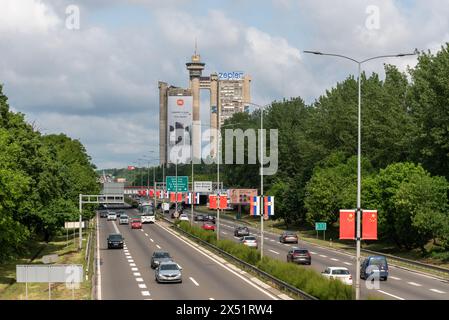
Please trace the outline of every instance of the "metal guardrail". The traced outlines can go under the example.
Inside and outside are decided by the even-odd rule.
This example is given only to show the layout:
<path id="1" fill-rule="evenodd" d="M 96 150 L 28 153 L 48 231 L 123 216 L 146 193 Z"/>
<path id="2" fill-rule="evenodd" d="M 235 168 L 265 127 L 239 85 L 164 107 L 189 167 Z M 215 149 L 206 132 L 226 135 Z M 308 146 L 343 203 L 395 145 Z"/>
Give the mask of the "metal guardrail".
<path id="1" fill-rule="evenodd" d="M 165 221 L 175 226 L 177 230 L 181 231 L 183 233 L 199 242 L 204 245 L 213 249 L 223 255 L 240 264 L 249 269 L 258 275 L 264 278 L 269 280 L 285 290 L 300 297 L 305 300 L 317 300 L 319 299 L 289 284 L 254 266 L 234 256 L 212 244 L 197 237 L 183 230 L 177 226 L 170 220 L 162 216 L 161 218 Z"/>

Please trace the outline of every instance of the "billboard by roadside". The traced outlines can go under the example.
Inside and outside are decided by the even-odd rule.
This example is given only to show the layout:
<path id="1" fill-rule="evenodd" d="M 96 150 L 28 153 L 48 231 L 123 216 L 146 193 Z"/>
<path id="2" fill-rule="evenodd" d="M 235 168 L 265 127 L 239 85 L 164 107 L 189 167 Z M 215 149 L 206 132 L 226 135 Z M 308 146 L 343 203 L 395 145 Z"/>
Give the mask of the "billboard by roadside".
<path id="1" fill-rule="evenodd" d="M 229 189 L 228 192 L 230 199 L 230 203 L 233 204 L 249 204 L 250 202 L 250 198 L 256 196 L 257 196 L 258 189 Z"/>
<path id="2" fill-rule="evenodd" d="M 168 96 L 167 125 L 167 154 L 169 163 L 188 163 L 190 160 L 190 150 L 192 130 L 192 112 L 193 96 L 177 95 L 175 96 Z"/>

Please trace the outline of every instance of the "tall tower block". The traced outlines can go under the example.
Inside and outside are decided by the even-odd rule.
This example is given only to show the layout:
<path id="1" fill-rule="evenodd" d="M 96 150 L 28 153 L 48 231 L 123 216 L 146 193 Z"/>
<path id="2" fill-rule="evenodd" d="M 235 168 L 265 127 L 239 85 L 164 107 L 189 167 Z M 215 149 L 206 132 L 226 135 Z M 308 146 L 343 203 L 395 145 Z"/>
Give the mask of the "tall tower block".
<path id="1" fill-rule="evenodd" d="M 195 48 L 195 52 L 191 59 L 191 61 L 186 63 L 186 67 L 189 72 L 190 79 L 189 86 L 192 92 L 193 102 L 193 111 L 192 140 L 193 156 L 196 160 L 201 158 L 201 137 L 200 114 L 200 79 L 206 63 L 200 62 L 200 57 Z"/>

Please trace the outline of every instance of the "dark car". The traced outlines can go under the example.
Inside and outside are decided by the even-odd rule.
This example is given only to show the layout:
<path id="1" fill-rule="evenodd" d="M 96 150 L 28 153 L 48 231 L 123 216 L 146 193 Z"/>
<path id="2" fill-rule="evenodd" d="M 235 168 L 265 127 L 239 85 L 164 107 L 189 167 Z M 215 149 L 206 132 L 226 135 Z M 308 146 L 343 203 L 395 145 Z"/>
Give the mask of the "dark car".
<path id="1" fill-rule="evenodd" d="M 311 263 L 311 256 L 308 250 L 306 249 L 297 248 L 293 248 L 287 252 L 287 262 L 291 262 L 310 265 Z"/>
<path id="2" fill-rule="evenodd" d="M 279 241 L 282 243 L 298 243 L 298 237 L 296 233 L 288 231 L 286 231 L 280 236 Z"/>
<path id="3" fill-rule="evenodd" d="M 151 268 L 155 268 L 159 266 L 161 262 L 173 261 L 172 257 L 170 256 L 169 252 L 163 251 L 154 251 L 151 260 Z"/>
<path id="4" fill-rule="evenodd" d="M 204 217 L 204 221 L 208 221 L 213 223 L 214 224 L 216 223 L 216 219 L 215 216 L 208 215 Z"/>
<path id="5" fill-rule="evenodd" d="M 386 257 L 382 256 L 370 256 L 365 258 L 360 267 L 360 279 L 366 279 L 369 277 L 387 281 L 389 274 L 389 270 L 387 261 Z"/>
<path id="6" fill-rule="evenodd" d="M 249 236 L 250 235 L 249 228 L 244 226 L 238 226 L 240 227 L 236 227 L 234 231 L 234 236 L 239 237 Z"/>
<path id="7" fill-rule="evenodd" d="M 124 245 L 124 237 L 120 234 L 109 234 L 108 238 L 107 236 L 108 249 L 115 248 L 120 248 L 122 249 Z"/>
<path id="8" fill-rule="evenodd" d="M 108 212 L 109 211 L 104 210 L 102 211 L 100 211 L 100 218 L 107 218 Z"/>
<path id="9" fill-rule="evenodd" d="M 204 221 L 204 215 L 200 214 L 196 215 L 195 214 L 194 220 L 197 221 Z"/>
<path id="10" fill-rule="evenodd" d="M 118 211 L 117 212 L 117 216 L 119 219 L 122 214 L 125 215 L 126 214 L 124 210 L 120 210 Z"/>

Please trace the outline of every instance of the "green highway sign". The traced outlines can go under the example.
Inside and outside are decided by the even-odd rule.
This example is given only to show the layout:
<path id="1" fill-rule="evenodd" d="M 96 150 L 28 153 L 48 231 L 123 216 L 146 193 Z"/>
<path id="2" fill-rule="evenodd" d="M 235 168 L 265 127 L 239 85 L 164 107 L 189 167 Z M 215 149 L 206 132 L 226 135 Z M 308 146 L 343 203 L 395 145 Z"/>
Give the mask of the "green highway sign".
<path id="1" fill-rule="evenodd" d="M 167 176 L 166 179 L 167 191 L 170 192 L 188 192 L 188 177 L 186 176 L 178 176 L 177 179 L 177 184 L 176 181 L 176 176 Z"/>
<path id="2" fill-rule="evenodd" d="M 318 231 L 325 231 L 327 228 L 327 223 L 325 222 L 316 222 L 315 225 L 315 230 Z"/>

